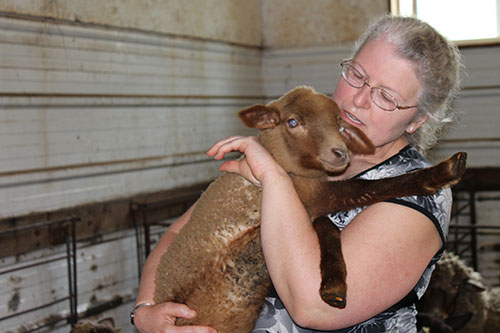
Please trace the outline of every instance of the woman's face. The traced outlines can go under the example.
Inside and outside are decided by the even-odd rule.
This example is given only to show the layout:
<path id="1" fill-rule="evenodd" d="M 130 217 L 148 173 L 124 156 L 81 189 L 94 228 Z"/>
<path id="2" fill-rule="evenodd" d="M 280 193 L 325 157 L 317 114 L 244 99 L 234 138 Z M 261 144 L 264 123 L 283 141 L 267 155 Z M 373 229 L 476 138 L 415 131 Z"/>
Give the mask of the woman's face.
<path id="1" fill-rule="evenodd" d="M 361 129 L 372 141 L 377 148 L 396 141 L 406 140 L 403 135 L 405 131 L 413 132 L 426 120 L 423 118 L 414 120 L 417 108 L 389 111 L 383 110 L 372 102 L 370 95 L 370 88 L 366 85 L 361 88 L 352 87 L 341 77 L 333 95 L 333 99 L 340 107 L 343 119 L 349 123 Z M 373 87 L 383 87 L 396 99 L 400 106 L 416 105 L 420 90 L 420 84 L 412 68 L 411 63 L 397 56 L 392 45 L 384 39 L 377 39 L 366 44 L 358 53 L 353 60 L 353 64 L 362 74 L 366 75 L 368 83 Z"/>

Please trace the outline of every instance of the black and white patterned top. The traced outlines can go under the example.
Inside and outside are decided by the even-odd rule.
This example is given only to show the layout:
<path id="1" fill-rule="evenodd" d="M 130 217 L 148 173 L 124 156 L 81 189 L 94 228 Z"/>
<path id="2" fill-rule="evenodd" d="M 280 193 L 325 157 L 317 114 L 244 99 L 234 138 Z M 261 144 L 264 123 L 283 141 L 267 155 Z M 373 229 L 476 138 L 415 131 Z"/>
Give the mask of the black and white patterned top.
<path id="1" fill-rule="evenodd" d="M 416 332 L 416 310 L 414 301 L 420 298 L 427 288 L 435 264 L 441 256 L 448 231 L 451 211 L 452 197 L 450 188 L 446 188 L 428 196 L 414 196 L 392 199 L 387 201 L 413 208 L 427 216 L 435 225 L 442 239 L 443 246 L 429 264 L 417 284 L 409 295 L 402 301 L 376 316 L 362 323 L 343 329 L 329 332 L 342 333 L 401 332 Z M 275 296 L 266 297 L 265 304 L 254 329 L 253 333 L 303 333 L 326 332 L 305 329 L 295 324 L 287 312 L 279 298 Z M 377 179 L 395 176 L 426 167 L 431 165 L 415 148 L 407 146 L 397 154 L 376 166 L 356 176 L 365 179 Z M 329 216 L 333 223 L 342 230 L 347 225 L 366 207 L 362 207 L 348 211 L 335 213 Z"/>

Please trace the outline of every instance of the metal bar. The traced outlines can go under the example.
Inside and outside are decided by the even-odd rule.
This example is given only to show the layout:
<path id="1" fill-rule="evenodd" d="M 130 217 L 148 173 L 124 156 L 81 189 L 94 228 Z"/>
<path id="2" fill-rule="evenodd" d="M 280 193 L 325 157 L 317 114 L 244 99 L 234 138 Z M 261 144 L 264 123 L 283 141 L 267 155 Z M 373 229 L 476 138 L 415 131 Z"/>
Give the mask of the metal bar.
<path id="1" fill-rule="evenodd" d="M 135 302 L 135 299 L 132 299 L 126 302 L 124 302 L 123 298 L 119 296 L 117 296 L 110 300 L 99 304 L 95 306 L 88 308 L 85 312 L 80 315 L 80 319 L 86 318 L 89 317 L 94 316 L 110 309 L 116 308 L 117 307 L 123 304 Z"/>
<path id="2" fill-rule="evenodd" d="M 82 313 L 82 318 L 89 317 L 103 312 L 129 302 L 125 302 L 120 298 L 116 298 L 106 302 L 101 303 L 97 306 L 87 309 L 83 315 Z M 68 300 L 68 296 L 48 304 L 38 307 L 4 317 L 0 318 L 0 321 L 8 319 L 41 309 Z M 54 320 L 47 322 L 43 325 L 37 327 L 30 330 L 22 331 L 25 332 L 34 332 L 46 327 L 49 327 L 58 322 L 71 320 L 71 313 L 70 315 L 58 317 Z"/>
<path id="3" fill-rule="evenodd" d="M 460 235 L 457 235 L 457 238 L 455 238 L 455 242 L 460 243 L 469 243 L 469 247 L 471 242 L 466 242 L 465 239 L 470 236 L 470 233 L 464 233 Z"/>
<path id="4" fill-rule="evenodd" d="M 486 225 L 458 225 L 454 224 L 456 225 L 450 225 L 450 229 L 474 229 L 478 230 L 483 229 L 496 229 L 500 230 L 500 226 Z"/>
<path id="5" fill-rule="evenodd" d="M 468 214 L 466 211 L 464 214 L 464 209 L 465 211 L 468 207 L 468 204 L 466 204 L 461 207 L 457 207 L 456 209 L 455 216 L 462 215 L 468 215 Z M 458 206 L 458 203 L 457 204 Z"/>
<path id="6" fill-rule="evenodd" d="M 149 255 L 151 250 L 150 231 L 150 227 L 149 222 L 147 218 L 147 213 L 145 205 L 141 205 L 142 220 L 143 224 L 144 232 L 144 239 L 145 253 L 144 259 L 146 259 Z"/>
<path id="7" fill-rule="evenodd" d="M 0 316 L 0 321 L 6 320 L 11 318 L 19 316 L 35 311 L 52 306 L 53 305 L 68 300 L 68 297 L 64 297 L 64 298 L 59 299 L 43 305 L 29 309 L 13 314 L 7 316 L 1 317 Z"/>
<path id="8" fill-rule="evenodd" d="M 478 270 L 477 247 L 477 236 L 476 229 L 472 227 L 471 232 L 471 245 L 472 262 L 472 266 L 476 271 Z M 470 219 L 471 225 L 475 225 L 477 224 L 476 217 L 475 194 L 474 190 L 469 192 L 470 214 Z"/>
<path id="9" fill-rule="evenodd" d="M 465 91 L 470 90 L 470 91 L 475 90 L 485 90 L 500 89 L 500 85 L 481 85 L 479 86 L 473 86 L 463 87 L 464 92 Z"/>
<path id="10" fill-rule="evenodd" d="M 17 268 L 8 269 L 4 271 L 0 271 L 0 275 L 9 273 L 25 269 L 34 267 L 53 262 L 65 259 L 68 258 L 65 256 L 59 256 L 61 257 L 56 257 L 48 260 L 40 261 L 35 263 L 17 267 Z"/>
<path id="11" fill-rule="evenodd" d="M 136 243 L 137 264 L 138 273 L 138 277 L 139 281 L 140 281 L 142 270 L 142 259 L 140 239 L 140 230 L 139 223 L 137 215 L 139 214 L 135 213 L 134 212 L 133 217 L 134 224 Z"/>
<path id="12" fill-rule="evenodd" d="M 67 320 L 67 318 L 65 317 L 60 317 L 60 318 L 47 322 L 44 324 L 35 328 L 28 330 L 24 331 L 23 329 L 23 333 L 27 333 L 36 332 L 47 327 L 53 327 L 56 323 Z"/>
<path id="13" fill-rule="evenodd" d="M 500 138 L 496 137 L 477 138 L 469 137 L 467 138 L 448 139 L 444 139 L 440 142 L 445 143 L 458 143 L 477 142 L 496 142 L 500 141 Z"/>
<path id="14" fill-rule="evenodd" d="M 498 201 L 500 200 L 500 196 L 489 197 L 485 197 L 479 196 L 475 199 L 478 201 Z"/>
<path id="15" fill-rule="evenodd" d="M 70 238 L 66 228 L 66 243 L 67 265 L 67 270 L 68 286 L 68 290 L 69 296 L 68 294 L 69 304 L 69 312 L 70 314 L 69 319 L 70 323 L 73 323 L 73 313 L 74 305 L 73 288 L 74 284 L 72 278 L 71 257 L 70 242 Z"/>
<path id="16" fill-rule="evenodd" d="M 75 221 L 72 221 L 71 226 L 72 253 L 73 264 L 72 269 L 73 267 L 73 280 L 74 284 L 73 291 L 73 298 L 74 296 L 73 304 L 72 319 L 74 320 L 71 324 L 76 324 L 78 317 L 78 312 L 77 308 L 78 300 L 78 290 L 77 285 L 78 287 L 77 278 L 77 255 L 76 232 L 76 225 Z"/>
<path id="17" fill-rule="evenodd" d="M 72 164 L 48 167 L 28 169 L 23 169 L 8 171 L 0 172 L 0 177 L 8 177 L 16 175 L 38 173 L 59 171 L 63 171 L 71 169 L 77 169 L 94 167 L 98 167 L 123 164 L 140 163 L 150 161 L 161 160 L 171 158 L 176 158 L 188 156 L 204 155 L 206 153 L 203 151 L 196 151 L 192 152 L 178 154 L 174 154 L 154 156 L 145 157 L 139 158 L 118 160 L 97 162 L 88 163 Z"/>
<path id="18" fill-rule="evenodd" d="M 194 189 L 187 192 L 179 193 L 172 197 L 159 200 L 151 202 L 137 203 L 133 203 L 133 210 L 138 210 L 142 207 L 147 209 L 162 208 L 165 206 L 176 204 L 184 203 L 187 201 L 194 200 L 200 196 L 202 191 L 201 189 Z M 208 183 L 204 186 L 204 187 L 208 186 Z"/>

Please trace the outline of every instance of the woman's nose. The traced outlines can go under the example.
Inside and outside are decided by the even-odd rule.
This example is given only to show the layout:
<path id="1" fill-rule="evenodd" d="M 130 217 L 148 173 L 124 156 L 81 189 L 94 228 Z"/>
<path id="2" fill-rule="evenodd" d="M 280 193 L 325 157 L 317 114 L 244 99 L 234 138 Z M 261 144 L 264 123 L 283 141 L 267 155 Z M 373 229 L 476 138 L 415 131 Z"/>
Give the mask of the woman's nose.
<path id="1" fill-rule="evenodd" d="M 370 95 L 371 91 L 370 87 L 365 84 L 362 88 L 358 88 L 353 101 L 355 106 L 359 108 L 366 108 L 366 109 L 370 107 L 371 98 Z"/>

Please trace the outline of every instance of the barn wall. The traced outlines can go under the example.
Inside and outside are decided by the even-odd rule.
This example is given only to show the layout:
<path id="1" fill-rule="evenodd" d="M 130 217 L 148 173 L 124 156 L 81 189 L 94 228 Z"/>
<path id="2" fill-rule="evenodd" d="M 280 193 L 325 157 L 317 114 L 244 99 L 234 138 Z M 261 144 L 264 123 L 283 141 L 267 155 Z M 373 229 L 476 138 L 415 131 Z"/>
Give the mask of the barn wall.
<path id="1" fill-rule="evenodd" d="M 108 0 L 104 1 L 96 0 L 5 0 L 0 3 L 0 10 L 8 14 L 26 15 L 86 24 L 95 24 L 109 27 L 114 29 L 120 28 L 165 34 L 176 36 L 214 40 L 239 44 L 257 46 L 261 45 L 260 1 L 234 0 L 118 0 Z"/>
<path id="2" fill-rule="evenodd" d="M 463 77 L 462 81 L 464 89 L 456 104 L 456 108 L 459 113 L 460 121 L 456 128 L 449 133 L 435 151 L 436 160 L 459 150 L 465 150 L 469 153 L 468 166 L 473 167 L 498 167 L 500 163 L 500 136 L 496 126 L 500 121 L 499 107 L 500 103 L 500 65 L 498 61 L 500 54 L 500 46 L 465 48 L 461 50 L 466 69 L 466 73 Z"/>
<path id="3" fill-rule="evenodd" d="M 250 134 L 236 117 L 236 112 L 247 105 L 263 101 L 260 73 L 261 63 L 260 33 L 258 3 L 251 1 L 141 1 L 139 7 L 137 1 L 16 1 L 0 2 L 0 235 L 2 246 L 0 253 L 0 332 L 27 331 L 38 328 L 37 332 L 67 332 L 71 305 L 69 279 L 76 269 L 78 292 L 78 313 L 89 321 L 111 316 L 125 333 L 132 330 L 127 316 L 137 291 L 138 272 L 144 257 L 142 240 L 138 249 L 132 222 L 132 205 L 139 200 L 171 199 L 172 195 L 163 195 L 173 189 L 176 213 L 196 196 L 185 198 L 187 186 L 205 183 L 219 174 L 218 163 L 204 155 L 209 146 L 219 138 L 237 133 Z M 65 242 L 67 228 L 59 224 L 46 226 L 45 222 L 76 215 L 76 268 L 68 264 Z"/>
<path id="4" fill-rule="evenodd" d="M 363 30 L 369 21 L 378 16 L 389 12 L 389 1 L 385 0 L 368 1 L 364 0 L 317 0 L 313 1 L 291 0 L 275 0 L 269 1 L 263 0 L 262 5 L 262 23 L 263 45 L 268 48 L 309 47 L 335 46 L 341 43 L 355 40 Z"/>
<path id="5" fill-rule="evenodd" d="M 0 21 L 0 142 L 0 217 L 13 216 L 34 211 L 51 210 L 143 192 L 184 186 L 210 179 L 217 175 L 217 163 L 206 157 L 205 152 L 211 143 L 224 136 L 245 132 L 235 113 L 243 107 L 262 100 L 260 73 L 260 49 L 224 43 L 174 38 L 138 32 L 122 31 L 2 17 Z"/>

